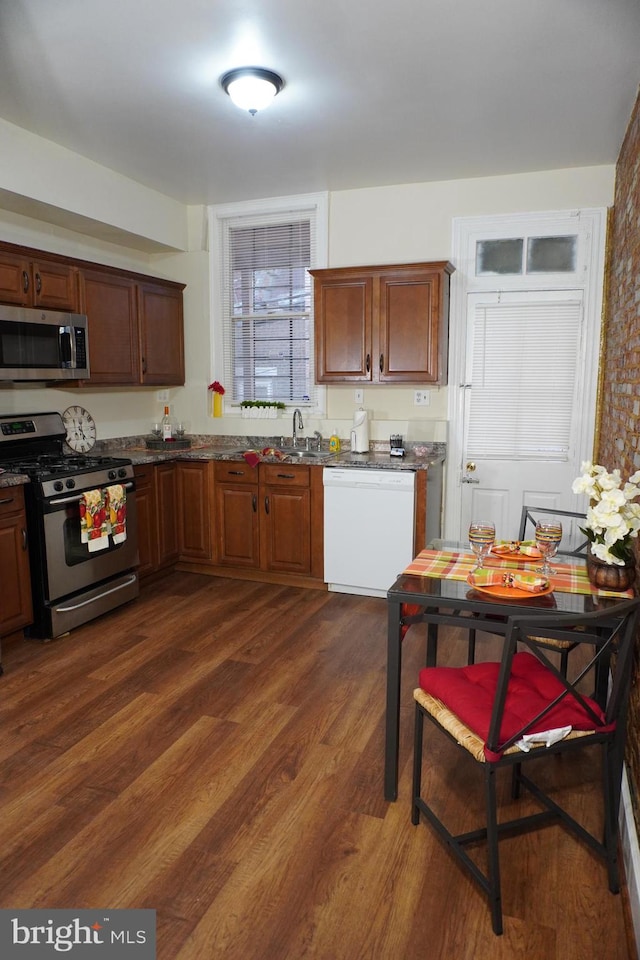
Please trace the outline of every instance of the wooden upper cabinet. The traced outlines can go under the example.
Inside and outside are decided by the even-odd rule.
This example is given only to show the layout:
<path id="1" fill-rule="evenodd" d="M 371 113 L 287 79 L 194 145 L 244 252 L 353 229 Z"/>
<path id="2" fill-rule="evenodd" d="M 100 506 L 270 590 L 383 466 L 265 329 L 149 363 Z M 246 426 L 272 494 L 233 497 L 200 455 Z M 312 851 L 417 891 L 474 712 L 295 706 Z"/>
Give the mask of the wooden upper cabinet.
<path id="1" fill-rule="evenodd" d="M 141 383 L 152 385 L 182 385 L 185 381 L 183 316 L 183 300 L 181 288 L 155 283 L 144 282 L 137 285 L 141 365 Z"/>
<path id="2" fill-rule="evenodd" d="M 0 241 L 0 303 L 84 313 L 88 316 L 89 379 L 68 382 L 68 386 L 82 386 L 98 384 L 171 386 L 185 384 L 183 309 L 183 284 L 82 260 L 64 257 Z"/>
<path id="3" fill-rule="evenodd" d="M 358 381 L 371 379 L 373 277 L 342 275 L 340 271 L 312 271 L 314 278 L 314 299 L 317 376 L 318 382 Z"/>
<path id="4" fill-rule="evenodd" d="M 71 265 L 40 257 L 34 260 L 20 254 L 8 251 L 0 251 L 0 301 L 21 306 L 38 307 L 69 312 L 78 312 L 79 306 L 78 283 L 78 270 Z"/>
<path id="5" fill-rule="evenodd" d="M 185 384 L 182 285 L 159 281 L 143 280 L 116 271 L 97 268 L 81 270 L 81 299 L 83 311 L 87 313 L 90 369 L 89 383 L 131 384 L 168 385 Z"/>
<path id="6" fill-rule="evenodd" d="M 140 383 L 140 369 L 136 285 L 132 279 L 98 270 L 82 270 L 81 275 L 81 299 L 82 311 L 87 314 L 90 374 L 90 383 L 132 385 Z"/>
<path id="7" fill-rule="evenodd" d="M 403 382 L 443 384 L 447 383 L 449 288 L 452 264 L 444 262 L 313 270 L 315 323 L 316 379 L 318 383 L 365 382 L 376 384 Z"/>

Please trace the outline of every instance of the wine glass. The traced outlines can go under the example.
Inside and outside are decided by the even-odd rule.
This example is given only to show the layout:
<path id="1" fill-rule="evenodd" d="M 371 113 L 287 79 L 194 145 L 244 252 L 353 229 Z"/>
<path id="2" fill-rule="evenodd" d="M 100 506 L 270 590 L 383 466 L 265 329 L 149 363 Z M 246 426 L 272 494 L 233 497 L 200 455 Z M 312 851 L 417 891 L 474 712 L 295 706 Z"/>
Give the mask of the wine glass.
<path id="1" fill-rule="evenodd" d="M 542 565 L 535 570 L 548 577 L 556 571 L 550 566 L 548 561 L 555 555 L 562 538 L 562 524 L 558 521 L 538 521 L 536 524 L 535 533 L 536 545 L 542 557 Z"/>
<path id="2" fill-rule="evenodd" d="M 468 536 L 471 548 L 476 556 L 477 560 L 477 564 L 472 573 L 483 568 L 483 561 L 491 549 L 495 541 L 495 527 L 493 523 L 484 521 L 474 521 L 470 524 Z"/>
<path id="3" fill-rule="evenodd" d="M 155 422 L 151 424 L 151 432 L 154 438 L 160 439 L 162 435 L 162 424 L 159 422 Z"/>

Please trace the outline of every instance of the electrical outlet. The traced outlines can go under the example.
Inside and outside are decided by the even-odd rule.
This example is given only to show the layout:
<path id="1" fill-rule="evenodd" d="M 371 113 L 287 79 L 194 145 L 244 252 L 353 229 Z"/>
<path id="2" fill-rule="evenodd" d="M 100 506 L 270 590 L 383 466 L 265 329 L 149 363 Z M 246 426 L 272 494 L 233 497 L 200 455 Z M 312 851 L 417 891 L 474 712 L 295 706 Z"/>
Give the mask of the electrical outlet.
<path id="1" fill-rule="evenodd" d="M 364 392 L 363 389 L 355 389 L 354 392 L 354 402 L 359 404 L 363 404 L 363 396 Z"/>
<path id="2" fill-rule="evenodd" d="M 419 406 L 425 406 L 430 405 L 430 390 L 416 390 L 414 393 L 414 405 Z"/>
<path id="3" fill-rule="evenodd" d="M 157 401 L 161 403 L 165 403 L 165 404 L 169 402 L 169 389 L 158 390 L 156 395 L 157 397 Z"/>

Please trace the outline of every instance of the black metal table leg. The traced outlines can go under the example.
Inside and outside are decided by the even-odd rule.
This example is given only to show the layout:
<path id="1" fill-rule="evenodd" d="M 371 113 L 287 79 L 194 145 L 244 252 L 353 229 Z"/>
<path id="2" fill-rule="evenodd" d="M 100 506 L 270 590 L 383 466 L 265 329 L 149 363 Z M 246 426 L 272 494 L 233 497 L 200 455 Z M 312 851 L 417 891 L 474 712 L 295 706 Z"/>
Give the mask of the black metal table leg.
<path id="1" fill-rule="evenodd" d="M 399 722 L 401 675 L 401 628 L 401 602 L 389 600 L 388 605 L 387 672 L 386 705 L 384 793 L 385 800 L 392 801 L 397 800 L 398 786 Z"/>

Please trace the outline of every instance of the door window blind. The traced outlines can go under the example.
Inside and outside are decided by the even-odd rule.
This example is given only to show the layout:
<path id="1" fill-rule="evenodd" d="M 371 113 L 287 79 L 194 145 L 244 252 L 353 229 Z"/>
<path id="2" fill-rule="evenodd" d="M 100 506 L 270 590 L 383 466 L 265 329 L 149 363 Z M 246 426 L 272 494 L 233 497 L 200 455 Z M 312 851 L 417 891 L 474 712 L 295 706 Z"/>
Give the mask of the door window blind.
<path id="1" fill-rule="evenodd" d="M 316 207 L 311 205 L 308 209 L 281 210 L 219 219 L 220 274 L 225 382 L 229 387 L 231 403 L 246 400 L 268 400 L 303 405 L 315 405 L 312 315 L 312 283 L 307 269 L 316 262 Z"/>
<path id="2" fill-rule="evenodd" d="M 485 457 L 519 459 L 534 458 L 567 459 L 574 427 L 574 414 L 577 397 L 577 375 L 581 328 L 582 302 L 568 301 L 482 305 L 477 307 L 473 326 L 472 371 L 469 404 L 467 455 L 473 458 Z"/>

